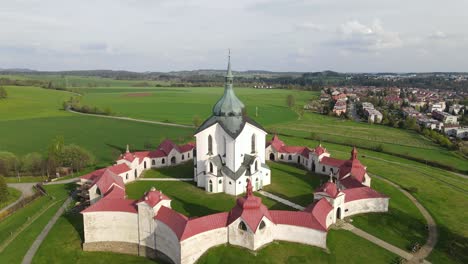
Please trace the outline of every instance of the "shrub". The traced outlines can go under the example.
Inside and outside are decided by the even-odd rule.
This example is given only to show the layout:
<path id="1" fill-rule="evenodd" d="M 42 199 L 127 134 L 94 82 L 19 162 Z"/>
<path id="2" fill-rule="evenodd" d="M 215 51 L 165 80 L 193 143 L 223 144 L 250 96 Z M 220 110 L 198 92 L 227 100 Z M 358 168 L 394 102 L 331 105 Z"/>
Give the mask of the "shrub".
<path id="1" fill-rule="evenodd" d="M 0 202 L 4 202 L 8 200 L 9 193 L 8 190 L 7 185 L 3 176 L 0 175 Z"/>

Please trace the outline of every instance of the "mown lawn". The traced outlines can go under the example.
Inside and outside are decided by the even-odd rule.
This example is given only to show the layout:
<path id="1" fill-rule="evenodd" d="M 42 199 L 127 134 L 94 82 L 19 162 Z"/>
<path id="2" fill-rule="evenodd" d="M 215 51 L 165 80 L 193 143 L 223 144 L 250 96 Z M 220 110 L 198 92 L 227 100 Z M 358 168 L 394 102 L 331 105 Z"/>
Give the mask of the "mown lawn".
<path id="1" fill-rule="evenodd" d="M 20 177 L 5 177 L 5 181 L 8 183 L 28 183 L 41 182 L 47 179 L 47 177 L 43 176 L 22 176 Z"/>
<path id="2" fill-rule="evenodd" d="M 209 193 L 202 189 L 195 186 L 194 182 L 173 182 L 157 181 L 153 182 L 143 181 L 138 181 L 128 184 L 126 187 L 126 193 L 130 199 L 138 199 L 142 197 L 144 193 L 154 187 L 159 190 L 172 199 L 171 205 L 173 209 L 189 217 L 202 216 L 215 213 L 229 211 L 235 206 L 237 197 L 222 193 Z M 277 210 L 295 210 L 293 209 L 262 196 L 258 194 L 254 194 L 262 198 L 263 203 L 269 208 Z"/>
<path id="3" fill-rule="evenodd" d="M 306 170 L 301 167 L 297 167 L 293 164 L 278 163 L 272 162 L 267 162 L 271 170 L 271 184 L 264 187 L 264 190 L 289 200 L 302 206 L 306 207 L 313 202 L 313 192 L 320 184 L 329 178 L 314 174 Z"/>
<path id="4" fill-rule="evenodd" d="M 9 236 L 17 231 L 24 224 L 30 220 L 29 218 L 38 213 L 43 212 L 40 216 L 25 229 L 9 244 L 0 255 L 0 263 L 21 263 L 24 255 L 45 226 L 63 203 L 68 195 L 69 189 L 75 187 L 70 185 L 50 185 L 52 186 L 44 186 L 50 196 L 44 196 L 35 201 L 31 204 L 15 213 L 0 223 L 0 243 L 5 243 Z M 47 207 L 52 204 L 54 204 L 50 207 Z"/>
<path id="5" fill-rule="evenodd" d="M 201 257 L 197 263 L 205 263 L 209 264 L 224 263 L 276 263 L 280 264 L 285 263 L 391 263 L 397 256 L 347 231 L 341 230 L 330 230 L 327 239 L 328 252 L 320 248 L 295 243 L 285 242 L 274 242 L 261 249 L 256 252 L 252 252 L 246 249 L 230 245 L 224 245 L 213 248 L 208 251 Z"/>
<path id="6" fill-rule="evenodd" d="M 425 227 L 426 221 L 417 208 L 401 191 L 377 178 L 372 178 L 372 188 L 390 197 L 389 210 L 387 213 L 376 213 L 356 215 L 351 217 L 353 221 L 352 224 L 361 229 L 393 245 L 405 250 L 409 250 L 412 244 L 416 242 L 423 246 L 427 238 L 428 232 Z"/>
<path id="7" fill-rule="evenodd" d="M 193 178 L 193 160 L 191 160 L 176 166 L 154 169 L 148 170 L 144 172 L 142 177 L 147 178 Z"/>
<path id="8" fill-rule="evenodd" d="M 436 221 L 439 229 L 439 242 L 429 257 L 429 261 L 436 263 L 468 263 L 468 222 L 465 220 L 468 219 L 468 198 L 468 180 L 455 175 L 450 172 L 435 168 L 423 165 L 417 162 L 411 161 L 386 154 L 367 150 L 358 149 L 361 162 L 368 167 L 368 171 L 383 177 L 403 187 L 408 189 L 412 187 L 416 188 L 412 194 L 429 211 Z M 322 143 L 330 152 L 333 157 L 345 159 L 350 157 L 351 147 L 344 146 L 330 143 Z M 316 146 L 319 142 L 295 137 L 281 137 L 285 142 L 292 145 L 306 145 L 311 147 Z"/>
<path id="9" fill-rule="evenodd" d="M 7 186 L 8 192 L 8 198 L 6 201 L 2 202 L 0 202 L 0 209 L 1 209 L 16 201 L 21 195 L 21 191 L 18 190 L 14 188 L 8 187 Z"/>

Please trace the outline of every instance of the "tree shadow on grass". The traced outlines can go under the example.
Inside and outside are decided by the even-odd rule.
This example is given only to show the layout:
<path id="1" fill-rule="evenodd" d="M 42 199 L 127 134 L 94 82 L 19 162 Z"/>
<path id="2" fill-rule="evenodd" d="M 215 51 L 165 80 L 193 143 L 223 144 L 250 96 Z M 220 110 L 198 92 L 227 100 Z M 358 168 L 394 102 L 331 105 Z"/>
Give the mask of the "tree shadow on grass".
<path id="1" fill-rule="evenodd" d="M 448 229 L 444 226 L 439 225 L 437 226 L 439 233 L 439 239 L 436 245 L 435 249 L 436 253 L 441 253 L 451 260 L 457 263 L 468 263 L 468 238 L 460 234 L 455 233 Z M 435 262 L 433 259 L 432 261 L 434 264 Z"/>
<path id="2" fill-rule="evenodd" d="M 71 210 L 66 212 L 62 215 L 73 227 L 78 234 L 79 234 L 81 242 L 84 243 L 84 235 L 83 218 L 81 214 L 79 213 L 83 208 L 78 209 L 77 207 L 76 207 Z"/>

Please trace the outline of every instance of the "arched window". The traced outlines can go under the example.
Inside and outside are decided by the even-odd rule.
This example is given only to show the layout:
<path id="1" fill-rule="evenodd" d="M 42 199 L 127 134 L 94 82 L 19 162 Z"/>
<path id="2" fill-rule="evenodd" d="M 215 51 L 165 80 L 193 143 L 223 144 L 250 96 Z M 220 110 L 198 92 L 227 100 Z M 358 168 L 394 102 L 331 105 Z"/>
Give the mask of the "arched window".
<path id="1" fill-rule="evenodd" d="M 259 229 L 262 230 L 264 229 L 266 225 L 264 221 L 262 220 L 259 226 Z"/>
<path id="2" fill-rule="evenodd" d="M 219 183 L 220 184 L 222 184 L 222 180 L 220 178 Z"/>
<path id="3" fill-rule="evenodd" d="M 187 157 L 190 158 L 190 153 L 191 152 L 187 153 Z"/>
<path id="4" fill-rule="evenodd" d="M 254 153 L 256 152 L 256 138 L 255 134 L 252 134 L 251 141 L 251 152 Z"/>
<path id="5" fill-rule="evenodd" d="M 242 221 L 241 221 L 238 226 L 239 229 L 245 231 L 247 231 L 247 227 L 245 223 Z"/>
<path id="6" fill-rule="evenodd" d="M 227 148 L 227 144 L 226 137 L 223 137 L 223 146 L 224 156 L 226 156 Z"/>
<path id="7" fill-rule="evenodd" d="M 258 171 L 258 161 L 255 161 L 255 167 L 254 165 L 255 171 Z"/>
<path id="8" fill-rule="evenodd" d="M 284 155 L 282 154 L 281 153 L 280 159 L 284 159 Z"/>
<path id="9" fill-rule="evenodd" d="M 134 173 L 135 178 L 137 178 L 137 170 L 135 168 Z"/>
<path id="10" fill-rule="evenodd" d="M 154 160 L 152 160 L 152 165 L 155 165 L 156 163 L 156 161 Z"/>
<path id="11" fill-rule="evenodd" d="M 288 157 L 288 160 L 292 160 L 292 156 L 290 154 Z"/>
<path id="12" fill-rule="evenodd" d="M 101 195 L 101 192 L 99 188 L 96 188 L 96 194 Z"/>
<path id="13" fill-rule="evenodd" d="M 162 164 L 165 164 L 165 159 L 163 157 L 162 161 Z"/>
<path id="14" fill-rule="evenodd" d="M 127 181 L 129 176 L 127 172 L 126 177 L 126 179 Z"/>
<path id="15" fill-rule="evenodd" d="M 212 180 L 209 180 L 209 192 L 213 192 L 213 185 Z"/>
<path id="16" fill-rule="evenodd" d="M 147 167 L 147 164 L 145 160 L 144 162 L 144 169 L 148 168 Z"/>
<path id="17" fill-rule="evenodd" d="M 212 148 L 213 146 L 212 147 L 213 143 L 212 141 L 212 137 L 210 134 L 208 137 L 208 153 L 210 156 L 213 152 Z"/>
<path id="18" fill-rule="evenodd" d="M 322 172 L 325 172 L 325 166 L 322 167 Z"/>
<path id="19" fill-rule="evenodd" d="M 183 161 L 185 158 L 185 156 L 183 154 L 181 158 Z"/>
<path id="20" fill-rule="evenodd" d="M 209 165 L 209 169 L 210 173 L 213 173 L 213 165 L 210 161 Z"/>

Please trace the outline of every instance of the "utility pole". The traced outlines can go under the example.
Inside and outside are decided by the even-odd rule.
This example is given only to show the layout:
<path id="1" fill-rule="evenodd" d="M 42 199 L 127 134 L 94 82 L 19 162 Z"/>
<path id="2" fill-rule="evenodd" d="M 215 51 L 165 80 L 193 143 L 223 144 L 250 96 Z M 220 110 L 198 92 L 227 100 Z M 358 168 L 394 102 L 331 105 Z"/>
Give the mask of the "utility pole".
<path id="1" fill-rule="evenodd" d="M 256 105 L 256 111 L 255 116 L 258 117 L 258 107 Z"/>

